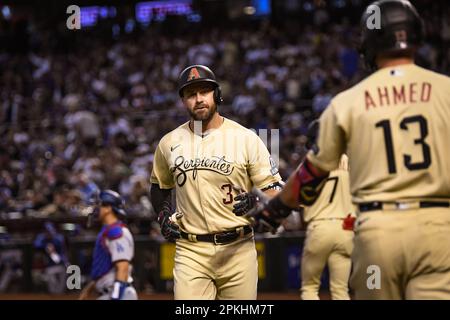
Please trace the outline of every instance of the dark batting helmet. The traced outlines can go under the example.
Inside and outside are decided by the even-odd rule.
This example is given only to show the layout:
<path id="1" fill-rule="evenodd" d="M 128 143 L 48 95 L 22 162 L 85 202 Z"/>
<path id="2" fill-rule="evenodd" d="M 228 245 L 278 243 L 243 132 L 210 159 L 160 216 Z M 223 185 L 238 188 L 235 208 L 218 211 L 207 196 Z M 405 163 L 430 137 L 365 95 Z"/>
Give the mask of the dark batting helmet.
<path id="1" fill-rule="evenodd" d="M 99 205 L 104 206 L 111 206 L 113 212 L 121 217 L 126 217 L 126 212 L 124 208 L 125 203 L 123 199 L 120 195 L 120 194 L 112 190 L 102 190 L 99 195 Z"/>
<path id="2" fill-rule="evenodd" d="M 181 73 L 178 80 L 178 90 L 180 97 L 183 97 L 183 90 L 188 86 L 195 83 L 204 82 L 212 84 L 214 88 L 214 102 L 218 105 L 223 101 L 222 99 L 220 87 L 213 72 L 207 67 L 203 65 L 193 65 L 184 69 Z"/>
<path id="3" fill-rule="evenodd" d="M 372 69 L 376 69 L 376 56 L 380 53 L 385 53 L 389 54 L 417 48 L 422 42 L 424 35 L 422 20 L 413 5 L 408 0 L 381 0 L 374 2 L 368 6 L 363 14 L 361 21 L 362 33 L 360 49 L 360 53 L 363 55 L 366 66 Z"/>
<path id="4" fill-rule="evenodd" d="M 100 211 L 100 206 L 111 206 L 112 210 L 117 216 L 120 219 L 125 219 L 127 215 L 125 208 L 125 203 L 124 199 L 120 195 L 120 194 L 112 190 L 104 190 L 97 192 L 93 196 L 89 201 L 89 210 L 87 224 L 88 228 L 92 226 L 94 222 L 98 219 Z"/>

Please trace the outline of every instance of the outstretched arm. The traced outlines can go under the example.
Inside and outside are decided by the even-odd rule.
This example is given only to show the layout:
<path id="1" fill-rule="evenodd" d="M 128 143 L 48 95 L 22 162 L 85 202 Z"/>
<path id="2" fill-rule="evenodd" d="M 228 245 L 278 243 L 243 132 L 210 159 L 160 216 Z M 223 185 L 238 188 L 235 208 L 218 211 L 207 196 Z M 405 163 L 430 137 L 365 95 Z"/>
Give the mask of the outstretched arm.
<path id="1" fill-rule="evenodd" d="M 290 176 L 286 184 L 279 194 L 280 200 L 287 206 L 291 208 L 298 208 L 299 204 L 311 206 L 318 197 L 322 188 L 324 180 L 328 177 L 329 172 L 323 171 L 315 166 L 306 159 L 299 166 Z"/>
<path id="2" fill-rule="evenodd" d="M 319 196 L 328 175 L 328 173 L 316 168 L 306 159 L 289 178 L 283 189 L 276 196 L 269 200 L 260 190 L 251 190 L 260 200 L 260 203 L 253 209 L 247 213 L 247 217 L 252 217 L 258 222 L 262 223 L 273 232 L 274 232 L 284 218 L 290 215 L 293 210 L 297 210 L 300 204 L 307 205 L 312 205 Z"/>
<path id="3" fill-rule="evenodd" d="M 232 186 L 239 194 L 233 199 L 238 202 L 234 204 L 233 208 L 233 212 L 238 216 L 245 216 L 251 210 L 257 206 L 259 201 L 261 197 L 256 194 L 252 192 L 247 192 L 240 187 Z M 254 221 L 253 225 L 255 229 L 259 232 L 264 232 L 269 231 L 275 233 L 280 224 L 276 221 L 268 218 Z M 263 194 L 265 198 L 273 198 L 279 193 L 282 188 L 283 182 L 276 182 L 264 188 L 260 191 L 262 196 Z"/>

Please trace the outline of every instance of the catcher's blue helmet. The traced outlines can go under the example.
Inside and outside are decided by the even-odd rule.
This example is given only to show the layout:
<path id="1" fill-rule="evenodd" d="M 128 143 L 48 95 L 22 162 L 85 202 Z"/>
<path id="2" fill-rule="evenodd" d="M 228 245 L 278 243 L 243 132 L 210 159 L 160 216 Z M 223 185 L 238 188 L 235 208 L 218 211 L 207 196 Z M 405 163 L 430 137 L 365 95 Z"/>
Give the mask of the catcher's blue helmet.
<path id="1" fill-rule="evenodd" d="M 125 203 L 123 199 L 120 195 L 120 194 L 112 190 L 102 190 L 99 194 L 98 199 L 99 205 L 103 205 L 103 206 L 107 205 L 111 206 L 112 210 L 118 215 L 122 217 L 126 217 L 126 212 L 124 207 Z"/>

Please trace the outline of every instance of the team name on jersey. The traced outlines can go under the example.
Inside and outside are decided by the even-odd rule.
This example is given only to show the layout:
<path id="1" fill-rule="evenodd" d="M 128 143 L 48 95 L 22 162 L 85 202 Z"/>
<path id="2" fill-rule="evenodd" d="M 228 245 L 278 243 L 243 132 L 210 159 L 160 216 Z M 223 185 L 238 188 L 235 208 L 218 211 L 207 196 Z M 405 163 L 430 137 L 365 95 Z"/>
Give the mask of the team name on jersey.
<path id="1" fill-rule="evenodd" d="M 414 82 L 412 83 L 393 86 L 380 86 L 373 90 L 365 90 L 365 106 L 366 110 L 370 110 L 372 108 L 393 106 L 399 104 L 411 104 L 421 102 L 428 102 L 430 99 L 432 88 L 431 84 L 427 82 L 418 83 Z"/>
<path id="2" fill-rule="evenodd" d="M 181 155 L 174 159 L 174 167 L 171 169 L 175 176 L 177 184 L 181 187 L 186 183 L 187 177 L 188 172 L 192 171 L 192 177 L 195 181 L 199 170 L 206 170 L 213 171 L 217 173 L 222 175 L 227 176 L 231 175 L 234 169 L 233 163 L 225 160 L 225 156 L 219 157 L 214 156 L 210 158 L 204 158 L 186 159 Z"/>

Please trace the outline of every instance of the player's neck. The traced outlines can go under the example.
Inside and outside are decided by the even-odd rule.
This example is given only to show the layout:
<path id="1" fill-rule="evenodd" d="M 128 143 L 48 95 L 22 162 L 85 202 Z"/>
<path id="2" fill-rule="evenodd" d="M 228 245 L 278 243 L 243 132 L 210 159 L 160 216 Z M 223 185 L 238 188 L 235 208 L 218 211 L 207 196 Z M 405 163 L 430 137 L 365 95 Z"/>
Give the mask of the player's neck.
<path id="1" fill-rule="evenodd" d="M 377 64 L 379 69 L 390 67 L 401 66 L 399 65 L 413 64 L 415 59 L 406 57 L 393 58 L 389 58 L 379 57 L 377 60 Z"/>
<path id="2" fill-rule="evenodd" d="M 118 219 L 114 214 L 110 214 L 110 215 L 105 216 L 103 221 L 103 225 L 110 225 L 115 223 L 119 220 Z"/>
<path id="3" fill-rule="evenodd" d="M 217 111 L 210 120 L 206 121 L 201 121 L 202 127 L 202 132 L 200 133 L 204 133 L 212 129 L 216 129 L 220 127 L 223 123 L 224 119 Z M 196 134 L 196 130 L 199 130 L 199 125 L 196 124 L 200 122 L 200 121 L 195 121 L 191 119 L 189 125 L 190 129 Z"/>

